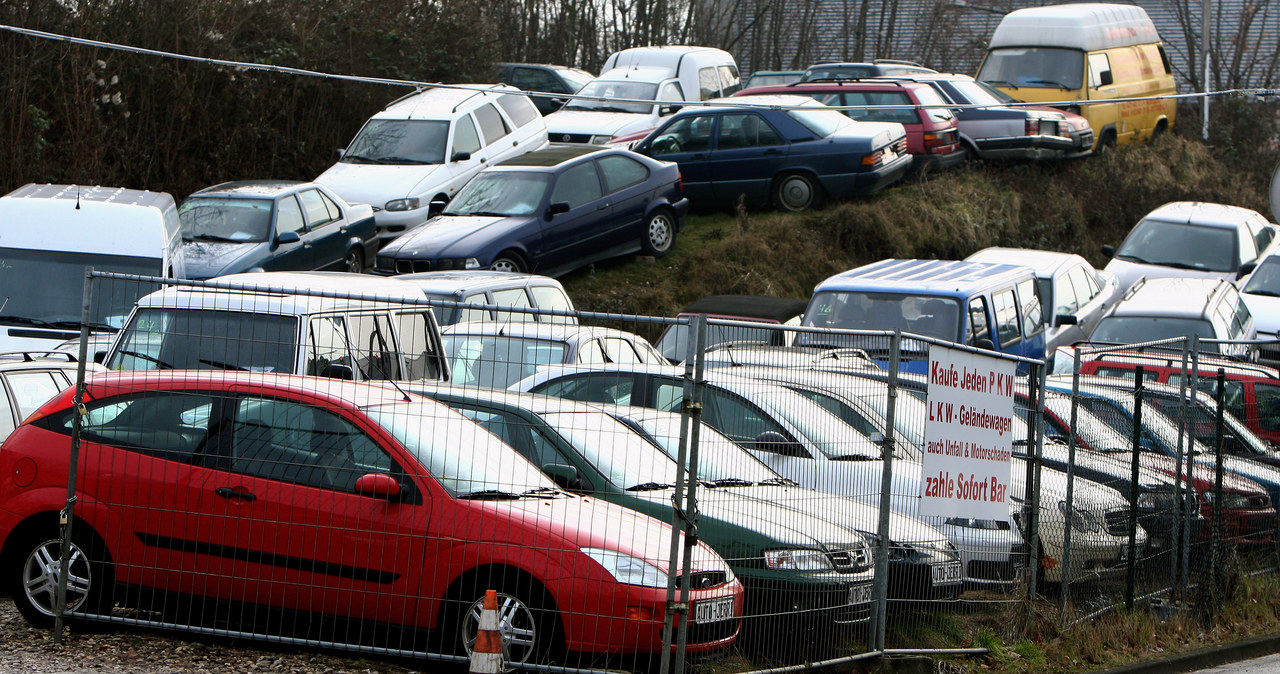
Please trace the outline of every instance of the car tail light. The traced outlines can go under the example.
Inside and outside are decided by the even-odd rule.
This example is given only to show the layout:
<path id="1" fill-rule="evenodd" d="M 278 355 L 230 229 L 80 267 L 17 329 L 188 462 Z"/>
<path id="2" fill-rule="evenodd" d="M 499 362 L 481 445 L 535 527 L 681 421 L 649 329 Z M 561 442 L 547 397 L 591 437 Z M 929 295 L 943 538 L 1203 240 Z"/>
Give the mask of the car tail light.
<path id="1" fill-rule="evenodd" d="M 933 153 L 940 152 L 942 148 L 951 145 L 955 143 L 955 130 L 949 130 L 940 132 L 926 132 L 923 136 L 925 152 Z"/>
<path id="2" fill-rule="evenodd" d="M 1029 136 L 1038 135 L 1039 131 L 1039 118 L 1034 116 L 1028 116 L 1025 120 L 1025 135 Z"/>
<path id="3" fill-rule="evenodd" d="M 682 195 L 683 191 L 683 178 L 682 173 L 677 172 L 676 190 Z"/>
<path id="4" fill-rule="evenodd" d="M 863 156 L 860 162 L 862 166 L 877 166 L 883 161 L 884 151 L 883 149 L 879 149 L 867 154 Z"/>

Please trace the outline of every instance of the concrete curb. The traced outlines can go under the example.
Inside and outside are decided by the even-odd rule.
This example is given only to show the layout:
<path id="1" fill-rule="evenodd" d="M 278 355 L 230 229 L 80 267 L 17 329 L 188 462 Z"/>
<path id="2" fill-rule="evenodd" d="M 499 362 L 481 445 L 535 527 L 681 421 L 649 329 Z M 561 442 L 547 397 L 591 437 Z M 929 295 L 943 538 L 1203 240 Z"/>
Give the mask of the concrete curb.
<path id="1" fill-rule="evenodd" d="M 1173 674 L 1181 672 L 1189 672 L 1278 653 L 1280 653 L 1280 634 L 1255 638 L 1228 645 L 1210 647 L 1157 660 L 1139 662 L 1124 666 L 1105 670 L 1100 670 L 1094 674 Z"/>

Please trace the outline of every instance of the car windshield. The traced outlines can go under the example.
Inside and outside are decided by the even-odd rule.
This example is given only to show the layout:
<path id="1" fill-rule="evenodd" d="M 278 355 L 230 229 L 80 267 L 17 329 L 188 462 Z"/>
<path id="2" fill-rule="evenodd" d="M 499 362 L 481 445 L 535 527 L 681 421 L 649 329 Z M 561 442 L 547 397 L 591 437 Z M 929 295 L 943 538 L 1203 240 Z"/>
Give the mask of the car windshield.
<path id="1" fill-rule="evenodd" d="M 185 201 L 178 209 L 184 241 L 205 241 L 238 243 L 251 242 L 265 242 L 270 238 L 274 200 L 268 199 L 230 197 L 194 197 Z"/>
<path id="2" fill-rule="evenodd" d="M 442 337 L 445 352 L 449 360 L 452 382 L 458 384 L 503 389 L 533 374 L 539 365 L 564 363 L 568 346 L 565 342 L 534 338 L 509 337 L 497 335 L 460 335 L 446 334 Z"/>
<path id="3" fill-rule="evenodd" d="M 1215 339 L 1213 326 L 1209 321 L 1201 319 L 1134 316 L 1110 316 L 1103 319 L 1092 334 L 1091 341 L 1116 344 L 1136 343 L 1196 335 L 1205 339 Z"/>
<path id="4" fill-rule="evenodd" d="M 437 120 L 411 120 L 371 119 L 361 130 L 340 158 L 342 163 L 404 165 L 427 164 L 443 164 L 450 122 Z"/>
<path id="5" fill-rule="evenodd" d="M 1197 440 L 1212 445 L 1216 436 L 1216 405 L 1204 394 L 1197 395 L 1197 403 L 1184 408 L 1180 406 L 1179 396 L 1172 394 L 1147 392 L 1148 400 L 1172 419 L 1178 419 L 1180 412 L 1185 415 L 1191 432 Z M 1223 414 L 1225 432 L 1237 438 L 1245 451 L 1256 454 L 1265 454 L 1266 443 L 1244 424 L 1234 415 L 1224 409 Z"/>
<path id="6" fill-rule="evenodd" d="M 785 420 L 829 458 L 840 458 L 857 457 L 869 459 L 878 459 L 882 457 L 879 447 L 868 438 L 816 403 L 792 391 L 782 388 L 767 387 L 761 390 L 753 390 L 750 394 L 751 400 L 764 408 L 774 416 Z"/>
<path id="7" fill-rule="evenodd" d="M 541 204 L 551 178 L 551 174 L 539 172 L 486 171 L 479 174 L 465 185 L 449 203 L 443 212 L 447 215 L 529 216 L 535 213 Z"/>
<path id="8" fill-rule="evenodd" d="M 976 78 L 996 85 L 1014 88 L 1052 88 L 1072 90 L 1081 89 L 1084 72 L 1084 52 L 1073 49 L 1049 47 L 1012 47 L 991 49 Z"/>
<path id="9" fill-rule="evenodd" d="M 142 308 L 135 313 L 121 335 L 107 364 L 110 369 L 132 370 L 185 369 L 212 369 L 288 373 L 293 372 L 297 348 L 297 318 L 292 316 L 205 309 Z"/>
<path id="10" fill-rule="evenodd" d="M 750 76 L 747 83 L 746 87 L 771 86 L 789 84 L 801 80 L 802 74 L 796 73 L 758 73 Z"/>
<path id="11" fill-rule="evenodd" d="M 933 120 L 941 122 L 949 122 L 955 119 L 954 115 L 944 99 L 933 88 L 925 86 L 915 89 L 917 99 L 920 104 L 926 106 L 936 106 L 934 107 L 925 107 L 924 110 Z"/>
<path id="12" fill-rule="evenodd" d="M 1084 405 L 1077 405 L 1075 430 L 1077 434 L 1092 450 L 1101 452 L 1124 451 L 1132 451 L 1132 439 L 1123 435 L 1102 420 Z M 1072 402 L 1070 397 L 1065 395 L 1047 394 L 1044 400 L 1045 408 L 1069 425 L 1072 418 Z"/>
<path id="13" fill-rule="evenodd" d="M 810 67 L 803 75 L 800 81 L 812 81 L 834 79 L 858 79 L 880 75 L 876 66 L 867 64 L 833 64 Z"/>
<path id="14" fill-rule="evenodd" d="M 623 489 L 636 490 L 660 489 L 675 485 L 677 466 L 667 454 L 603 411 L 543 413 L 539 416 L 571 444 L 578 453 L 611 483 Z"/>
<path id="15" fill-rule="evenodd" d="M 763 324 L 758 328 L 734 325 L 706 324 L 706 348 L 733 342 L 759 343 L 769 345 L 781 345 L 784 334 L 779 324 Z M 655 345 L 664 357 L 676 362 L 685 360 L 690 338 L 690 328 L 688 324 L 681 323 L 669 326 Z"/>
<path id="16" fill-rule="evenodd" d="M 0 248 L 0 325 L 52 328 L 78 331 L 83 321 L 86 266 L 101 271 L 152 276 L 163 274 L 162 261 L 159 257 L 153 258 L 90 253 Z M 159 285 L 129 282 L 98 285 L 92 301 L 90 308 L 90 330 L 117 330 L 122 327 L 137 298 L 159 289 Z"/>
<path id="17" fill-rule="evenodd" d="M 556 72 L 568 87 L 572 91 L 577 91 L 581 89 L 593 79 L 591 73 L 576 69 L 569 68 L 565 69 L 557 69 Z"/>
<path id="18" fill-rule="evenodd" d="M 959 93 L 961 100 L 957 102 L 978 105 L 1004 105 L 1008 96 L 1002 97 L 996 95 L 993 90 L 975 81 L 969 80 L 949 80 L 950 85 Z"/>
<path id="19" fill-rule="evenodd" d="M 1280 296 L 1280 256 L 1269 256 L 1261 263 L 1251 275 L 1242 291 L 1247 294 L 1271 296 Z"/>
<path id="20" fill-rule="evenodd" d="M 825 138 L 837 130 L 854 123 L 849 117 L 838 111 L 805 107 L 807 108 L 788 110 L 787 114 L 811 131 L 820 138 Z"/>
<path id="21" fill-rule="evenodd" d="M 576 99 L 567 104 L 563 109 L 568 110 L 588 110 L 642 114 L 650 113 L 654 106 L 652 103 L 627 102 L 621 99 L 640 101 L 653 101 L 657 99 L 658 85 L 654 83 L 602 80 L 595 80 L 585 85 L 577 94 L 580 96 L 603 98 L 608 100 L 590 100 Z"/>
<path id="22" fill-rule="evenodd" d="M 490 493 L 503 493 L 519 495 L 532 490 L 554 490 L 555 486 L 534 466 L 495 436 L 474 422 L 440 405 L 417 401 L 378 405 L 366 409 L 367 414 L 394 437 L 454 497 Z"/>
<path id="23" fill-rule="evenodd" d="M 1136 263 L 1157 265 L 1201 271 L 1224 272 L 1234 272 L 1237 266 L 1235 231 L 1230 228 L 1209 227 L 1156 220 L 1144 219 L 1137 224 L 1115 253 L 1115 258 Z"/>
<path id="24" fill-rule="evenodd" d="M 954 298 L 926 295 L 857 291 L 822 291 L 812 298 L 802 320 L 804 325 L 845 329 L 874 330 L 897 330 L 957 342 L 960 334 L 959 303 Z M 815 335 L 802 333 L 797 339 L 806 343 L 814 342 Z M 831 336 L 821 338 L 828 341 Z"/>
<path id="25" fill-rule="evenodd" d="M 1131 412 L 1134 402 L 1133 397 L 1127 393 L 1117 392 L 1106 398 L 1085 397 L 1080 403 L 1088 405 L 1095 414 L 1125 438 L 1132 438 L 1133 430 L 1133 420 Z M 1178 446 L 1179 429 L 1177 424 L 1149 402 L 1143 402 L 1142 421 L 1143 430 L 1170 451 Z M 1205 453 L 1206 447 L 1197 441 L 1192 440 L 1194 453 Z M 1131 444 L 1131 439 L 1126 445 Z"/>
<path id="26" fill-rule="evenodd" d="M 698 459 L 698 478 L 712 481 L 727 480 L 742 480 L 755 483 L 776 480 L 779 476 L 762 462 L 726 436 L 703 423 L 699 430 Z M 681 423 L 681 416 L 674 414 L 638 414 L 626 418 L 642 429 L 672 460 L 678 458 Z"/>

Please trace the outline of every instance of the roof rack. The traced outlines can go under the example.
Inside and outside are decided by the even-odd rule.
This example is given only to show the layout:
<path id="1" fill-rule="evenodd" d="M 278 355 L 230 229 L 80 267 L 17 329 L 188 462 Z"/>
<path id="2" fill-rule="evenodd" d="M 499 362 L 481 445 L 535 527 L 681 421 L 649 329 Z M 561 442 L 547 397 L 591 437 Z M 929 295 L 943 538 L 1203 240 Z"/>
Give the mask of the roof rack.
<path id="1" fill-rule="evenodd" d="M 34 351 L 22 351 L 0 352 L 0 359 L 11 360 L 20 360 L 24 362 L 33 362 L 38 359 L 63 359 L 68 362 L 77 362 L 76 356 L 68 352 L 51 350 L 36 350 Z"/>

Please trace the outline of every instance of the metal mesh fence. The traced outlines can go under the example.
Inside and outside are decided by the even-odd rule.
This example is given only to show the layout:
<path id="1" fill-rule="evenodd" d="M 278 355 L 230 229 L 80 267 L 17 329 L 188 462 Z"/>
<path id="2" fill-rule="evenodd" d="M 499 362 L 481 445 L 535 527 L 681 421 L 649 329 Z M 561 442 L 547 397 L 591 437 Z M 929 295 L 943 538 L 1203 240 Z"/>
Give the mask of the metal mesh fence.
<path id="1" fill-rule="evenodd" d="M 257 275 L 253 284 L 179 282 L 155 293 L 155 279 L 91 273 L 86 285 L 86 315 L 123 297 L 141 298 L 129 316 L 117 312 L 66 345 L 106 364 L 85 366 L 84 387 L 57 395 L 3 446 L 0 469 L 16 476 L 6 488 L 5 555 L 23 571 L 18 607 L 36 623 L 57 622 L 61 579 L 72 616 L 434 659 L 464 660 L 475 640 L 484 590 L 497 590 L 503 651 L 509 663 L 535 669 L 622 667 L 682 671 L 692 662 L 726 655 L 737 672 L 899 652 L 952 652 L 972 646 L 970 624 L 1011 623 L 1050 602 L 1064 625 L 1137 603 L 1168 607 L 1209 604 L 1224 576 L 1274 569 L 1280 471 L 1270 466 L 1261 417 L 1220 412 L 1248 408 L 1244 373 L 1210 375 L 1194 344 L 1148 363 L 1116 349 L 1078 350 L 1073 375 L 1048 375 L 1043 364 L 916 335 L 773 325 L 697 315 L 674 319 L 577 312 L 527 294 L 522 302 L 435 300 L 401 280 L 342 275 Z"/>

